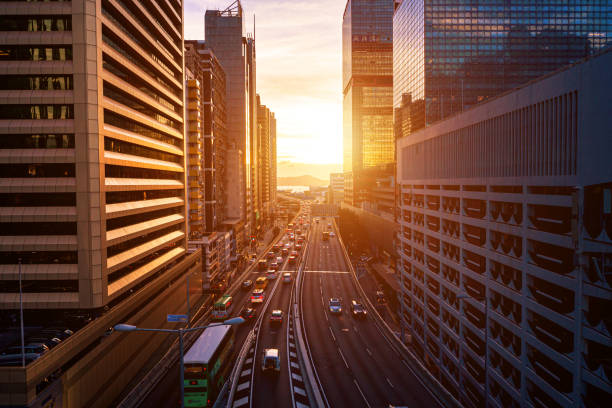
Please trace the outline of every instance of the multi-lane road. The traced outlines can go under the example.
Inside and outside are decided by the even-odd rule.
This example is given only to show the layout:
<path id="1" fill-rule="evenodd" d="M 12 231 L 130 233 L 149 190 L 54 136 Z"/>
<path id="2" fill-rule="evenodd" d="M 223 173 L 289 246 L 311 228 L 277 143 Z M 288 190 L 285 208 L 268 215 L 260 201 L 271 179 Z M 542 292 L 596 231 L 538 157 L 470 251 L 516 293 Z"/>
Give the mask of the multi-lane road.
<path id="1" fill-rule="evenodd" d="M 256 328 L 257 338 L 251 360 L 248 407 L 293 407 L 291 376 L 289 369 L 287 342 L 290 303 L 299 302 L 306 346 L 309 352 L 304 358 L 309 359 L 319 383 L 324 406 L 330 407 L 386 407 L 391 404 L 414 407 L 439 407 L 438 401 L 414 375 L 389 341 L 379 330 L 370 314 L 364 319 L 353 318 L 349 303 L 354 299 L 361 303 L 355 280 L 350 272 L 332 218 L 320 217 L 317 223 L 313 217 L 304 251 L 296 264 L 290 266 L 285 258 L 277 279 L 270 282 L 266 291 L 266 302 L 257 308 L 261 323 L 254 319 L 236 328 L 236 350 L 240 349 L 249 331 Z M 179 406 L 178 372 L 173 368 L 140 406 Z M 261 360 L 264 348 L 279 348 L 281 359 L 281 371 L 276 375 L 261 372 Z M 250 290 L 238 292 L 234 297 L 234 315 L 244 306 L 250 306 Z M 342 299 L 343 309 L 339 315 L 330 313 L 328 300 L 333 297 Z M 281 325 L 271 325 L 269 317 L 273 310 L 283 310 L 283 321 Z M 298 269 L 302 275 L 301 294 L 292 290 L 298 277 Z M 293 276 L 290 283 L 282 283 L 282 274 L 289 270 Z M 322 241 L 323 231 L 332 231 L 336 234 L 327 241 Z M 255 271 L 248 278 L 254 280 L 259 274 Z M 316 406 L 316 401 L 311 401 L 310 406 Z M 288 243 L 286 235 L 281 242 Z M 292 291 L 297 298 L 292 300 Z"/>
<path id="2" fill-rule="evenodd" d="M 414 407 L 438 407 L 438 402 L 410 371 L 401 357 L 390 345 L 369 316 L 364 320 L 353 318 L 349 306 L 352 299 L 362 303 L 345 259 L 337 234 L 328 241 L 322 241 L 322 231 L 333 229 L 332 219 L 323 219 L 313 224 L 308 254 L 305 260 L 303 289 L 301 298 L 305 330 L 312 357 L 328 407 L 385 407 L 390 404 Z M 340 314 L 330 314 L 329 299 L 333 297 L 341 298 L 344 307 Z"/>

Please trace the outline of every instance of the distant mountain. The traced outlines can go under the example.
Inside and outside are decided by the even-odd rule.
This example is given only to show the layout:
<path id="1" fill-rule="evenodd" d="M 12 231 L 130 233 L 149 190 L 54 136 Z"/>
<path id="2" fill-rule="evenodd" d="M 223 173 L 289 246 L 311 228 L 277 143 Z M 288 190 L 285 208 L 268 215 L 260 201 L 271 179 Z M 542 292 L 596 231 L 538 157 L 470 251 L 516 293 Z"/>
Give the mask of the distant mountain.
<path id="1" fill-rule="evenodd" d="M 277 177 L 277 186 L 310 186 L 321 187 L 326 186 L 330 183 L 326 180 L 322 180 L 309 175 L 301 175 L 303 176 L 291 177 Z"/>
<path id="2" fill-rule="evenodd" d="M 280 160 L 277 164 L 277 175 L 279 179 L 282 177 L 298 177 L 304 175 L 310 175 L 321 180 L 327 180 L 326 183 L 328 183 L 330 173 L 342 172 L 342 164 L 317 164 L 293 162 L 285 160 Z"/>

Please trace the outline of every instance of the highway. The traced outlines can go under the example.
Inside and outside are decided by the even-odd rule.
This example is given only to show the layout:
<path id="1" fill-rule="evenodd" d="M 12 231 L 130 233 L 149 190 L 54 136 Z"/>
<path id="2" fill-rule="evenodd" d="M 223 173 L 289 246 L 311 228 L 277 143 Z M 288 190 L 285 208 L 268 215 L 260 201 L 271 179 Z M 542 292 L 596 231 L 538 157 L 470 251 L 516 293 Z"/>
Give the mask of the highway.
<path id="1" fill-rule="evenodd" d="M 291 405 L 291 398 L 287 368 L 287 354 L 285 338 L 290 294 L 294 281 L 293 276 L 297 267 L 301 261 L 301 254 L 294 266 L 289 266 L 285 256 L 278 279 L 271 281 L 265 291 L 267 297 L 273 292 L 273 297 L 268 306 L 264 315 L 261 330 L 253 373 L 254 392 L 252 396 L 253 406 L 271 406 L 285 407 Z M 141 403 L 139 407 L 180 407 L 179 372 L 178 361 L 147 396 Z M 264 348 L 281 348 L 281 374 L 277 376 L 262 376 L 261 369 L 261 354 Z M 254 326 L 263 306 L 253 306 L 257 311 L 257 317 L 236 327 L 235 354 L 239 351 L 249 332 Z M 251 307 L 250 297 L 253 287 L 246 290 L 240 289 L 233 296 L 234 304 L 231 314 L 237 316 L 243 307 Z M 283 310 L 285 315 L 282 326 L 271 328 L 269 322 L 270 312 L 275 309 Z M 281 274 L 286 271 L 292 271 L 292 284 L 281 283 Z M 244 278 L 254 281 L 257 277 L 266 275 L 262 272 L 258 272 L 256 268 Z M 288 243 L 286 234 L 277 242 Z M 266 252 L 261 257 L 265 258 Z"/>
<path id="2" fill-rule="evenodd" d="M 388 343 L 369 316 L 364 320 L 356 320 L 350 313 L 350 301 L 355 299 L 362 303 L 344 258 L 341 246 L 336 235 L 326 242 L 322 240 L 322 232 L 329 229 L 330 219 L 321 218 L 319 223 L 313 222 L 310 236 L 309 249 L 305 262 L 303 289 L 301 301 L 305 330 L 311 354 L 329 407 L 385 407 L 390 404 L 414 407 L 436 407 L 441 405 L 410 371 L 400 356 Z M 342 298 L 343 309 L 340 315 L 329 314 L 328 300 L 332 297 Z"/>

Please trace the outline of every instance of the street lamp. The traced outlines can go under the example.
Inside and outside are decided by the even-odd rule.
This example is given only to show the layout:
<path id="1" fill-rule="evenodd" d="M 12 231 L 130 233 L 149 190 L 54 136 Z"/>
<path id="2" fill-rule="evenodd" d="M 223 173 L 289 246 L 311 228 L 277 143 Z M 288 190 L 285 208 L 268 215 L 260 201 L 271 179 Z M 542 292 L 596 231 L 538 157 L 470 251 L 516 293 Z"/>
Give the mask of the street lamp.
<path id="1" fill-rule="evenodd" d="M 485 333 L 484 341 L 485 345 L 485 361 L 484 365 L 485 385 L 485 408 L 488 407 L 488 369 L 488 326 L 488 301 L 485 294 L 485 296 L 481 298 L 473 298 L 480 301 L 484 300 L 485 312 L 485 323 L 484 327 Z M 467 293 L 463 292 L 457 295 L 456 298 L 460 300 L 471 298 Z M 460 375 L 461 373 L 461 367 L 460 369 Z M 462 341 L 459 345 L 461 346 Z M 463 378 L 461 374 L 461 379 Z M 459 385 L 462 386 L 462 384 Z"/>
<path id="2" fill-rule="evenodd" d="M 133 325 L 125 324 L 118 324 L 114 326 L 114 330 L 120 332 L 133 332 L 137 331 L 144 332 L 152 332 L 171 333 L 178 334 L 179 338 L 180 360 L 180 384 L 181 406 L 184 407 L 184 357 L 183 334 L 189 332 L 206 329 L 207 328 L 222 325 L 239 325 L 246 321 L 241 317 L 234 317 L 219 323 L 215 323 L 203 326 L 189 328 L 169 329 L 160 329 L 140 328 Z"/>

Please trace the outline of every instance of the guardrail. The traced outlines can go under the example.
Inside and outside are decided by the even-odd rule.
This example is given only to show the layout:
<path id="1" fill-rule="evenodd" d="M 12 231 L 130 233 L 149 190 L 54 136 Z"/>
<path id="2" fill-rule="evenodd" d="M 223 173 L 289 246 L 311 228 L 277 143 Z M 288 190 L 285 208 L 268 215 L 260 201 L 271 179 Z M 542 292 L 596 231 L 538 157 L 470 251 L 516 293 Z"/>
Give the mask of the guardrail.
<path id="1" fill-rule="evenodd" d="M 296 282 L 296 302 L 294 305 L 294 333 L 295 331 L 299 351 L 298 356 L 306 374 L 306 379 L 305 383 L 310 396 L 310 400 L 315 402 L 316 406 L 320 408 L 325 408 L 330 406 L 325 396 L 321 382 L 317 372 L 315 368 L 307 338 L 302 331 L 302 318 L 303 314 L 302 303 L 302 285 L 304 277 L 304 272 L 305 262 L 310 245 L 310 239 L 304 251 L 304 261 L 299 270 Z M 311 223 L 310 229 L 313 228 Z"/>
<path id="2" fill-rule="evenodd" d="M 448 408 L 458 408 L 463 406 L 440 384 L 418 360 L 389 326 L 375 308 L 370 301 L 358 280 L 340 233 L 334 219 L 333 226 L 341 246 L 344 258 L 350 270 L 351 275 L 361 297 L 365 302 L 376 325 L 379 331 L 390 347 L 396 351 L 404 360 L 408 369 L 412 372 L 422 385 L 429 391 L 433 398 L 439 402 L 441 406 Z"/>
<path id="3" fill-rule="evenodd" d="M 133 408 L 138 407 L 155 386 L 157 385 L 179 358 L 178 340 L 175 340 L 165 354 L 131 391 L 117 406 L 119 408 Z M 242 281 L 257 266 L 257 262 L 254 262 L 246 268 L 229 288 L 226 292 L 233 296 L 238 291 Z M 200 318 L 196 320 L 193 325 L 205 325 L 211 311 L 212 303 L 208 299 L 194 315 L 203 314 Z M 195 341 L 199 335 L 197 332 L 187 333 L 184 337 L 185 349 L 188 349 Z M 279 241 L 283 234 L 281 231 L 257 258 L 259 260 Z M 223 398 L 228 389 L 219 394 L 218 400 Z"/>
<path id="4" fill-rule="evenodd" d="M 248 353 L 255 339 L 255 331 L 251 330 L 247 336 L 239 354 L 237 361 L 230 375 L 228 382 L 229 383 L 228 387 L 230 391 L 229 393 L 227 407 L 231 407 L 233 402 L 241 371 L 244 365 L 245 360 Z"/>

